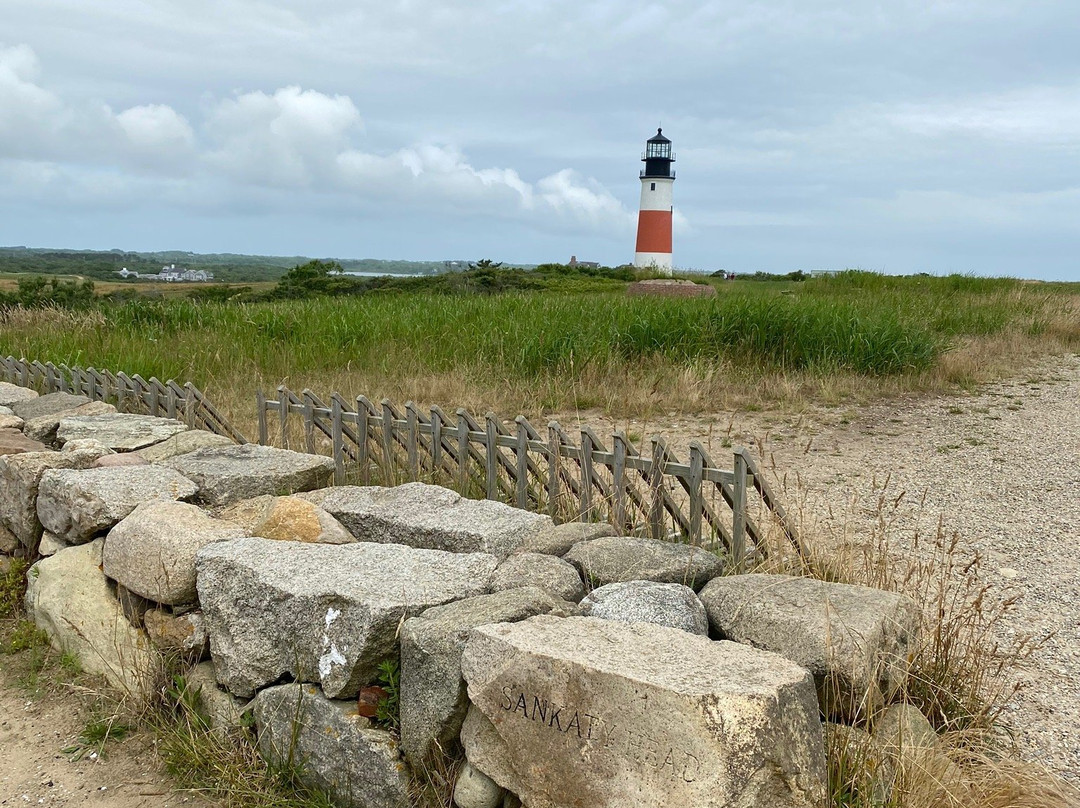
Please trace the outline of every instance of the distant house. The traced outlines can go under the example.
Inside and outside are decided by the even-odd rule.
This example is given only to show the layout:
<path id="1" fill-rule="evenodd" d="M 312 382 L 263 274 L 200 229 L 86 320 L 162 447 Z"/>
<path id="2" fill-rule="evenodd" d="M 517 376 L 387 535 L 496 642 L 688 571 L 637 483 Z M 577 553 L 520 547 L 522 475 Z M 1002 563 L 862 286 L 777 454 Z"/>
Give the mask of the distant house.
<path id="1" fill-rule="evenodd" d="M 576 255 L 572 255 L 568 264 L 571 267 L 593 268 L 597 268 L 601 265 L 597 262 L 581 261 L 576 258 Z"/>
<path id="2" fill-rule="evenodd" d="M 116 273 L 125 279 L 132 278 L 140 280 L 172 282 L 205 282 L 213 280 L 213 273 L 203 270 L 197 270 L 178 268 L 174 263 L 163 267 L 159 273 L 141 273 L 129 271 L 126 267 Z"/>

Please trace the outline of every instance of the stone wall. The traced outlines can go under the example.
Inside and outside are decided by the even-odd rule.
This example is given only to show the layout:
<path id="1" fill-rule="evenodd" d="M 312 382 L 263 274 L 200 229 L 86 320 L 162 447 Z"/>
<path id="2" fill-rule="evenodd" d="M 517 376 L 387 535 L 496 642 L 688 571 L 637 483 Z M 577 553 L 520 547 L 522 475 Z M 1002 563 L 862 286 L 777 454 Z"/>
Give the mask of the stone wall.
<path id="1" fill-rule="evenodd" d="M 698 548 L 615 535 L 607 525 L 554 525 L 549 518 L 419 483 L 390 488 L 331 487 L 332 460 L 262 446 L 238 446 L 167 419 L 115 413 L 63 393 L 39 397 L 0 383 L 0 553 L 32 560 L 25 603 L 30 617 L 58 645 L 119 688 L 140 693 L 157 651 L 179 652 L 197 665 L 191 677 L 214 724 L 228 729 L 250 713 L 264 756 L 303 762 L 305 777 L 334 793 L 340 805 L 373 808 L 410 805 L 411 778 L 442 755 L 465 757 L 454 794 L 458 808 L 610 806 L 817 806 L 825 801 L 824 718 L 846 722 L 881 710 L 902 688 L 919 615 L 910 599 L 875 590 L 776 575 L 725 575 L 723 560 Z M 392 729 L 370 717 L 383 692 L 376 687 L 387 663 L 400 666 L 399 723 Z"/>

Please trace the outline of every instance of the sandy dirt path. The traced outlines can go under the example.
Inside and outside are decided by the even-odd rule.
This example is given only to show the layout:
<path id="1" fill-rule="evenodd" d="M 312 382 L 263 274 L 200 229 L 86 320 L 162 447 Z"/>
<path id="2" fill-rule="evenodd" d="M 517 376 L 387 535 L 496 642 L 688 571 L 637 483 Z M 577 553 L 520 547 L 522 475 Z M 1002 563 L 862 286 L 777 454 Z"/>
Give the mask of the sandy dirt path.
<path id="1" fill-rule="evenodd" d="M 701 437 L 715 460 L 731 463 L 725 441 L 764 449 L 780 475 L 787 474 L 788 502 L 804 494 L 806 510 L 857 536 L 870 534 L 877 518 L 881 484 L 888 478 L 889 499 L 904 495 L 890 516 L 893 545 L 902 552 L 915 529 L 932 536 L 940 516 L 948 533 L 956 531 L 968 547 L 985 555 L 984 577 L 1001 599 L 1017 593 L 1021 599 L 1003 627 L 1002 640 L 1026 633 L 1050 638 L 1019 672 L 1023 689 L 1010 714 L 1012 729 L 1024 757 L 1043 764 L 1075 783 L 1080 783 L 1080 355 L 1050 360 L 1012 381 L 984 385 L 974 393 L 886 401 L 859 407 L 813 408 L 799 415 L 744 413 L 617 422 L 586 413 L 582 419 L 605 439 L 616 427 L 634 435 L 663 435 L 684 459 L 690 437 Z M 563 414 L 558 419 L 571 428 L 575 416 Z"/>
<path id="2" fill-rule="evenodd" d="M 105 757 L 85 756 L 77 762 L 60 750 L 75 745 L 89 715 L 82 698 L 70 691 L 60 690 L 31 698 L 18 683 L 5 658 L 0 655 L 0 806 L 67 806 L 72 808 L 174 808 L 181 805 L 193 808 L 212 808 L 211 804 L 196 796 L 174 791 L 153 746 L 153 739 L 147 733 L 138 733 L 120 742 L 108 744 Z"/>

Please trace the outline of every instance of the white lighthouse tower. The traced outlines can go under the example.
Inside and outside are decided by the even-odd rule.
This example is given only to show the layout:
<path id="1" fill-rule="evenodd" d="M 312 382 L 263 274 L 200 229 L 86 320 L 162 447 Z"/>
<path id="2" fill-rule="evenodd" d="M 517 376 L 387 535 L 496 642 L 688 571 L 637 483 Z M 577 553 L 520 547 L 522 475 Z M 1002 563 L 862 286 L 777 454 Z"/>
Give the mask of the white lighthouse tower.
<path id="1" fill-rule="evenodd" d="M 642 160 L 646 165 L 639 175 L 642 183 L 634 267 L 655 268 L 668 275 L 672 274 L 672 238 L 673 186 L 675 175 L 672 165 L 675 161 L 671 142 L 658 127 L 657 134 L 648 140 Z"/>

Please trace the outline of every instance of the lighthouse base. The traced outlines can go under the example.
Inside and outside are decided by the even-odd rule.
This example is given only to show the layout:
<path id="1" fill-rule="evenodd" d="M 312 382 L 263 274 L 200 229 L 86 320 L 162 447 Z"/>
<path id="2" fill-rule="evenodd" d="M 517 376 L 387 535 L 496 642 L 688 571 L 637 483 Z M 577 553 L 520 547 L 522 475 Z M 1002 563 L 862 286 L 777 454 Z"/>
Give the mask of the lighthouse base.
<path id="1" fill-rule="evenodd" d="M 672 275 L 672 255 L 670 252 L 666 253 L 652 252 L 636 252 L 633 264 L 634 267 L 642 269 L 653 269 L 663 274 L 668 276 Z"/>

